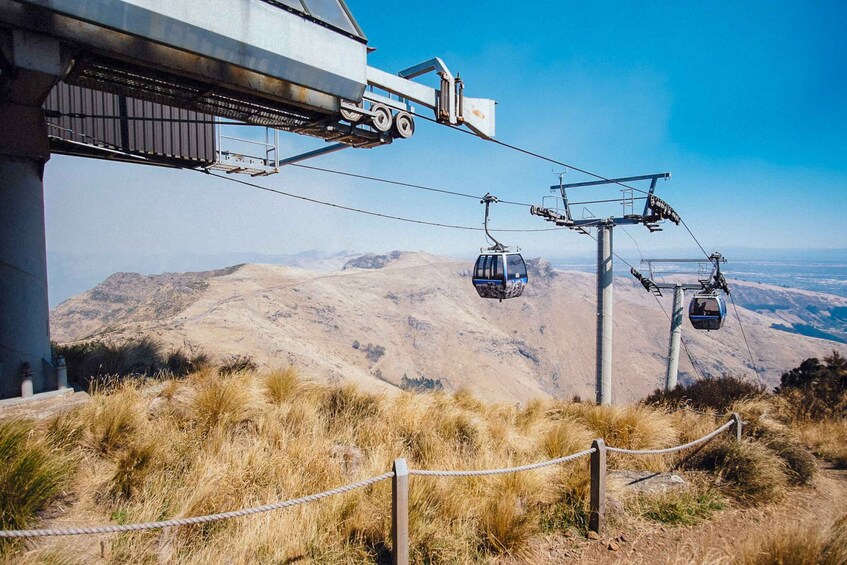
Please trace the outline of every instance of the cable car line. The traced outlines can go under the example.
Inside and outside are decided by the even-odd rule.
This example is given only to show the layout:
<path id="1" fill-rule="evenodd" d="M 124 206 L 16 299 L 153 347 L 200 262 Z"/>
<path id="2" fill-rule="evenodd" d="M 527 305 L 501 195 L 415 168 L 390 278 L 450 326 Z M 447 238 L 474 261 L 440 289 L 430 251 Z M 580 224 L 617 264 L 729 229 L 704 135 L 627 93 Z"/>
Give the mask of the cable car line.
<path id="1" fill-rule="evenodd" d="M 441 223 L 402 217 L 352 207 L 316 199 L 279 190 L 231 177 L 196 169 L 184 169 L 204 173 L 214 177 L 276 194 L 317 204 L 377 217 L 410 223 L 452 229 L 470 231 L 484 231 L 484 228 Z M 545 229 L 499 229 L 490 231 L 519 233 L 536 232 L 559 231 L 565 228 L 547 228 Z"/>
<path id="2" fill-rule="evenodd" d="M 353 173 L 339 170 L 300 164 L 295 163 L 288 166 L 290 166 L 333 174 L 394 185 L 410 188 L 417 189 L 477 200 L 483 199 L 483 196 L 464 193 L 400 181 Z M 530 204 L 503 200 L 499 200 L 500 203 L 528 207 L 532 206 Z"/>
<path id="3" fill-rule="evenodd" d="M 732 302 L 736 318 L 739 324 L 744 341 L 750 357 L 751 363 L 753 366 L 756 377 L 760 384 L 762 383 L 758 368 L 755 361 L 742 323 L 732 294 L 730 294 L 731 302 Z"/>
<path id="4" fill-rule="evenodd" d="M 450 128 L 460 132 L 504 147 L 551 163 L 559 165 L 610 183 L 616 184 L 628 189 L 648 195 L 647 191 L 613 180 L 598 174 L 569 164 L 540 154 L 493 138 L 480 138 L 474 133 L 456 126 L 439 122 L 435 119 L 427 116 L 416 114 L 415 116 L 431 122 L 446 125 Z"/>
<path id="5" fill-rule="evenodd" d="M 710 255 L 705 249 L 682 218 L 680 218 L 682 224 L 688 232 L 689 234 L 698 246 L 704 255 L 709 259 Z"/>

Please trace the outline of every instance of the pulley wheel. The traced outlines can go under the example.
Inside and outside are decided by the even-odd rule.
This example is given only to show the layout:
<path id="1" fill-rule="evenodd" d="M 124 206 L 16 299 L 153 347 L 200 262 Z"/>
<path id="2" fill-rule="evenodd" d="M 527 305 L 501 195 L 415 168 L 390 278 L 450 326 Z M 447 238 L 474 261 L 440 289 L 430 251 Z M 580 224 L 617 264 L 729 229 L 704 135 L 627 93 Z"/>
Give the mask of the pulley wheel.
<path id="1" fill-rule="evenodd" d="M 391 130 L 393 120 L 391 112 L 387 106 L 380 104 L 373 104 L 370 109 L 373 113 L 371 125 L 378 131 L 384 133 Z"/>
<path id="2" fill-rule="evenodd" d="M 414 134 L 415 126 L 413 118 L 411 114 L 404 111 L 399 111 L 394 118 L 394 133 L 396 137 L 405 138 L 409 138 Z"/>
<path id="3" fill-rule="evenodd" d="M 356 111 L 348 107 L 341 106 L 340 110 L 340 114 L 343 119 L 353 124 L 358 123 L 364 116 L 364 114 Z"/>

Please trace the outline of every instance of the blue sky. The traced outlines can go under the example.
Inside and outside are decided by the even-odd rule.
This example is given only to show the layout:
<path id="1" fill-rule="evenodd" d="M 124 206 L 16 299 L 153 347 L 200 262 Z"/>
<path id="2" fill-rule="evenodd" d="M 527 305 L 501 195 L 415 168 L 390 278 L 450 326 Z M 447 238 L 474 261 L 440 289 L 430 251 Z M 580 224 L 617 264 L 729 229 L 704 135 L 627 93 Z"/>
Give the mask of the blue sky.
<path id="1" fill-rule="evenodd" d="M 660 185 L 658 194 L 676 208 L 708 250 L 737 245 L 756 248 L 847 248 L 847 56 L 847 4 L 840 2 L 626 2 L 458 3 L 441 6 L 350 0 L 348 4 L 376 50 L 369 64 L 393 72 L 437 55 L 465 80 L 467 95 L 497 99 L 497 138 L 609 177 L 669 171 L 674 178 Z M 56 156 L 48 164 L 45 181 L 48 250 L 52 256 L 85 252 L 112 257 L 115 268 L 131 269 L 135 257 L 246 253 L 285 254 L 312 249 L 382 251 L 399 248 L 470 257 L 484 242 L 479 233 L 442 230 L 381 220 L 298 202 L 188 172 Z M 414 138 L 371 150 L 349 150 L 312 161 L 316 165 L 478 194 L 490 192 L 506 199 L 540 203 L 562 168 L 420 120 Z M 480 225 L 483 207 L 473 200 L 451 198 L 290 168 L 260 182 L 273 187 L 385 213 L 464 225 Z M 589 255 L 594 243 L 568 231 L 515 234 L 506 243 L 519 244 L 529 256 Z M 628 230 L 647 256 L 669 249 L 698 251 L 683 228 L 669 227 L 658 235 L 634 226 Z M 493 228 L 549 228 L 525 209 L 502 205 L 493 210 Z M 319 146 L 323 142 L 284 134 L 283 154 Z M 616 248 L 624 257 L 638 258 L 631 237 L 616 232 Z M 566 183 L 590 179 L 570 170 Z M 590 189 L 578 196 L 600 197 L 609 193 Z M 595 215 L 610 216 L 617 210 L 591 209 Z"/>

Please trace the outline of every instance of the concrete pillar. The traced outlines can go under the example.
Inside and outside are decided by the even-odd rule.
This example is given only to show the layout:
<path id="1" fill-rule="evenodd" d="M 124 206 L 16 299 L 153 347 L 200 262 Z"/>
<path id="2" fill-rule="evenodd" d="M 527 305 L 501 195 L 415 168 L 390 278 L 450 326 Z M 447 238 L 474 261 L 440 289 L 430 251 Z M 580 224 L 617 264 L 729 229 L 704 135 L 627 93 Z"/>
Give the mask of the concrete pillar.
<path id="1" fill-rule="evenodd" d="M 613 291 L 612 230 L 614 225 L 610 222 L 598 224 L 597 245 L 597 323 L 596 346 L 596 404 L 607 405 L 612 403 L 612 353 Z"/>
<path id="2" fill-rule="evenodd" d="M 48 130 L 40 107 L 66 66 L 62 59 L 60 44 L 47 37 L 18 30 L 0 33 L 0 41 L 5 47 L 2 54 L 10 68 L 3 71 L 3 87 L 0 91 L 0 218 L 0 398 L 19 397 L 22 393 L 41 392 L 56 388 L 56 377 L 52 369 L 47 286 L 46 249 L 43 192 L 43 168 L 49 157 Z M 23 382 L 26 364 L 31 372 L 31 381 Z"/>
<path id="3" fill-rule="evenodd" d="M 665 387 L 665 391 L 670 391 L 676 388 L 677 384 L 681 337 L 683 320 L 684 288 L 677 284 L 674 288 L 674 298 L 670 334 L 668 360 Z"/>

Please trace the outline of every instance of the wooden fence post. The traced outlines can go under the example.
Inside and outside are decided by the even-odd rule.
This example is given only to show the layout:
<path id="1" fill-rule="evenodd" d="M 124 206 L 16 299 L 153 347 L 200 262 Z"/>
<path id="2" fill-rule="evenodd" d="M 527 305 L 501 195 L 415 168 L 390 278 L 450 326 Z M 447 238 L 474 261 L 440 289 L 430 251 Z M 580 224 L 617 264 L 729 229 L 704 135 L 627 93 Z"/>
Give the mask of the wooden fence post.
<path id="1" fill-rule="evenodd" d="M 600 535 L 604 527 L 605 515 L 605 504 L 606 500 L 605 493 L 606 463 L 606 447 L 603 439 L 597 439 L 593 441 L 592 446 L 595 450 L 591 455 L 590 460 L 590 504 L 589 529 Z"/>
<path id="2" fill-rule="evenodd" d="M 741 442 L 742 438 L 742 433 L 743 421 L 738 413 L 733 413 L 731 417 L 735 424 L 735 433 L 737 442 Z"/>
<path id="3" fill-rule="evenodd" d="M 406 460 L 402 458 L 394 460 L 393 468 L 394 476 L 392 482 L 392 527 L 393 561 L 394 565 L 409 565 L 409 527 L 408 508 L 409 504 L 408 487 L 408 480 L 409 474 Z"/>

